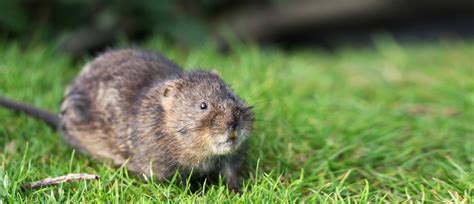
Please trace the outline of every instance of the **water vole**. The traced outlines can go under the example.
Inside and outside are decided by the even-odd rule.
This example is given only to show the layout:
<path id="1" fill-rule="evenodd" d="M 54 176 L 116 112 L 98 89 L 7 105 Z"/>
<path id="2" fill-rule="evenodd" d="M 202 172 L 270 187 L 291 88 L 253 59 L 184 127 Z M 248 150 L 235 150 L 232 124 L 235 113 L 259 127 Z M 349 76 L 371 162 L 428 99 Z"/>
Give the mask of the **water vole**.
<path id="1" fill-rule="evenodd" d="M 225 176 L 228 187 L 234 190 L 239 190 L 238 172 L 245 159 L 245 148 L 253 123 L 252 109 L 241 100 L 218 75 L 205 71 L 184 71 L 178 66 L 161 55 L 141 50 L 123 49 L 102 54 L 84 67 L 78 76 L 66 90 L 58 117 L 15 102 L 0 98 L 0 104 L 32 115 L 44 119 L 60 131 L 67 142 L 80 151 L 99 159 L 110 159 L 117 165 L 125 164 L 130 171 L 147 175 L 151 173 L 159 180 L 169 179 L 178 170 L 182 176 L 188 176 L 191 171 L 197 175 L 219 174 Z"/>

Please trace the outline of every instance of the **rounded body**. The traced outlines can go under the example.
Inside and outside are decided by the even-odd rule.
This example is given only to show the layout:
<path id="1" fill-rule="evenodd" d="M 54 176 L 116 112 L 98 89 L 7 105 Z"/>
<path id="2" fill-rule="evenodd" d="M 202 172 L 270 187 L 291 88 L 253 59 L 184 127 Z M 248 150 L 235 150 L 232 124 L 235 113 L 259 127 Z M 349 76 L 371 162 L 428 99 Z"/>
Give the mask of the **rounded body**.
<path id="1" fill-rule="evenodd" d="M 161 55 L 140 50 L 126 49 L 104 53 L 86 65 L 65 92 L 61 107 L 59 128 L 67 142 L 80 151 L 99 159 L 112 160 L 116 166 L 126 163 L 128 169 L 139 174 L 151 175 L 150 169 L 157 179 L 167 179 L 179 170 L 184 177 L 192 171 L 202 175 L 211 174 L 215 172 L 224 174 L 232 188 L 238 188 L 236 172 L 240 167 L 244 158 L 245 138 L 250 130 L 253 120 L 252 113 L 238 97 L 234 96 L 232 92 L 218 76 L 206 72 L 187 74 L 178 66 Z M 241 141 L 228 136 L 237 132 L 242 135 Z M 201 128 L 186 129 L 189 123 Z M 219 121 L 237 121 L 239 125 L 226 125 L 232 123 Z M 200 102 L 200 108 L 194 108 L 196 102 Z M 194 87 L 202 87 L 196 90 L 186 90 Z M 225 143 L 220 135 L 225 135 Z M 200 89 L 206 92 L 199 93 Z"/>

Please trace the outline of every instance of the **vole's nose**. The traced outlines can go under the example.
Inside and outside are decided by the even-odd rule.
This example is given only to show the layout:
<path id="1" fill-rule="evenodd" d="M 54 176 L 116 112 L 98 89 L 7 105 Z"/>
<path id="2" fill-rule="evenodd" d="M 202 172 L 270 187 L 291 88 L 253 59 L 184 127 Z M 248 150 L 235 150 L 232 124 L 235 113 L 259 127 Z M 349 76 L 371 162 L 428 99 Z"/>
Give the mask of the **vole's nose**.
<path id="1" fill-rule="evenodd" d="M 227 122 L 228 127 L 232 129 L 233 130 L 235 130 L 238 125 L 238 122 L 236 118 L 232 118 L 229 122 Z"/>
<path id="2" fill-rule="evenodd" d="M 234 141 L 236 140 L 238 135 L 237 133 L 238 119 L 236 117 L 232 117 L 227 123 L 228 127 L 228 131 L 230 131 L 229 134 L 229 140 Z"/>
<path id="3" fill-rule="evenodd" d="M 234 129 L 230 134 L 229 138 L 231 141 L 235 141 L 237 138 L 237 131 Z"/>

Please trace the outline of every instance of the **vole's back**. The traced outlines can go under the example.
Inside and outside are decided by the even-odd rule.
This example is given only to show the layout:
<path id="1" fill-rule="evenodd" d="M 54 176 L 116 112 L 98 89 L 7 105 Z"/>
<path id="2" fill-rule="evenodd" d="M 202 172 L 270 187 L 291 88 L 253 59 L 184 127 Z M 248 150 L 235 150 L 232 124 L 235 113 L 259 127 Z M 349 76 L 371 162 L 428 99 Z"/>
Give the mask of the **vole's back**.
<path id="1" fill-rule="evenodd" d="M 130 134 L 131 129 L 130 124 L 131 117 L 136 110 L 134 108 L 138 107 L 141 94 L 149 88 L 152 84 L 176 75 L 182 71 L 178 66 L 159 55 L 139 50 L 126 49 L 126 50 L 111 51 L 98 57 L 92 62 L 86 65 L 79 75 L 66 91 L 64 100 L 61 109 L 61 120 L 60 129 L 64 132 L 65 140 L 83 152 L 94 156 L 113 160 L 117 164 L 121 164 L 127 157 L 129 145 L 125 137 Z"/>

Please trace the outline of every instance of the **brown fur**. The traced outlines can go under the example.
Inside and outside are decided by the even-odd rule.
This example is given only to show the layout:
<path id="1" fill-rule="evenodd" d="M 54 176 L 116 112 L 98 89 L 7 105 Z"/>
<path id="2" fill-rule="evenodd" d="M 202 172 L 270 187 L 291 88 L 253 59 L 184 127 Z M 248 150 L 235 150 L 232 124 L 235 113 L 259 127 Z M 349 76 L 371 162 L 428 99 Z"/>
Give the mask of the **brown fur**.
<path id="1" fill-rule="evenodd" d="M 203 71 L 186 72 L 160 55 L 140 50 L 125 49 L 105 53 L 86 65 L 79 75 L 66 91 L 61 110 L 59 127 L 67 141 L 82 152 L 99 159 L 111 159 L 117 166 L 126 163 L 128 169 L 139 174 L 150 175 L 151 172 L 159 180 L 169 179 L 177 170 L 185 177 L 192 171 L 198 175 L 221 174 L 226 177 L 230 188 L 238 191 L 238 178 L 237 173 L 245 157 L 245 144 L 253 124 L 253 114 L 250 108 L 214 73 Z M 239 134 L 236 142 L 228 145 L 229 132 L 236 130 Z M 200 109 L 202 101 L 209 107 L 205 110 Z"/>

